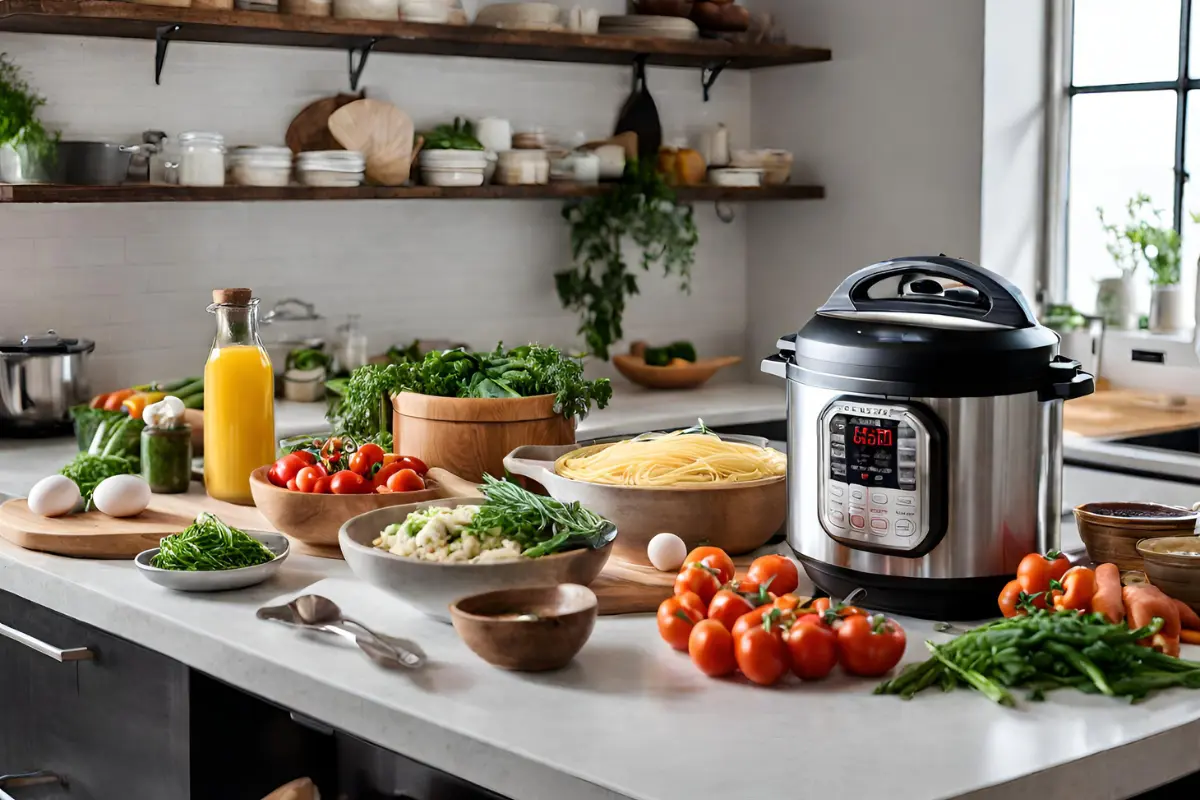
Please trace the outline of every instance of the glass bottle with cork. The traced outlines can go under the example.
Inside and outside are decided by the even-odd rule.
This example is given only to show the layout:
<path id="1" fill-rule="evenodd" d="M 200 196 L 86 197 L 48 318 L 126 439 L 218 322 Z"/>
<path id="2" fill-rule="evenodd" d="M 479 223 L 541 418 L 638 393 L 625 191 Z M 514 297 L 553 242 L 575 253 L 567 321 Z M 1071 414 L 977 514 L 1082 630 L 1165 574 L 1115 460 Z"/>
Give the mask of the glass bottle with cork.
<path id="1" fill-rule="evenodd" d="M 274 377 L 271 363 L 259 337 L 258 322 L 258 301 L 246 287 L 213 290 L 213 303 L 207 309 L 217 317 L 217 328 L 210 355 L 205 367 L 204 442 L 204 471 L 207 493 L 216 499 L 247 505 L 252 504 L 249 477 L 254 469 L 273 462 L 275 453 L 274 402 Z"/>

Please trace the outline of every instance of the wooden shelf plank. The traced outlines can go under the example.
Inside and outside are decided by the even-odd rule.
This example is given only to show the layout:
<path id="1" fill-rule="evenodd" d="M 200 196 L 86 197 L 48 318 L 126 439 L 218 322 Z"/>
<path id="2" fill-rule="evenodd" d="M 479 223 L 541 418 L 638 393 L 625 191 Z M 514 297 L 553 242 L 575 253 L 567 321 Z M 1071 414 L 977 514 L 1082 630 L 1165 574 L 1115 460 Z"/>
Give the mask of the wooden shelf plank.
<path id="1" fill-rule="evenodd" d="M 728 68 L 747 69 L 831 60 L 830 50 L 792 45 L 731 43 L 718 40 L 680 41 L 620 36 L 510 30 L 483 27 L 318 18 L 286 14 L 165 7 L 104 0 L 0 0 L 0 31 L 104 37 L 153 39 L 158 26 L 177 23 L 181 28 L 171 36 L 173 41 L 184 41 L 346 49 L 376 38 L 375 52 L 384 52 L 562 62 L 626 64 L 643 54 L 651 64 L 691 67 L 728 63 Z"/>
<path id="2" fill-rule="evenodd" d="M 509 186 L 491 185 L 469 188 L 446 188 L 425 186 L 330 188 L 306 187 L 202 187 L 139 185 L 108 187 L 41 185 L 0 185 L 0 203 L 130 203 L 153 202 L 226 202 L 368 200 L 560 200 L 598 195 L 606 190 L 605 185 L 593 186 L 565 183 L 557 183 L 544 186 Z M 825 194 L 823 186 L 787 185 L 758 188 L 737 188 L 706 186 L 679 188 L 679 199 L 689 202 L 747 202 L 822 199 Z"/>

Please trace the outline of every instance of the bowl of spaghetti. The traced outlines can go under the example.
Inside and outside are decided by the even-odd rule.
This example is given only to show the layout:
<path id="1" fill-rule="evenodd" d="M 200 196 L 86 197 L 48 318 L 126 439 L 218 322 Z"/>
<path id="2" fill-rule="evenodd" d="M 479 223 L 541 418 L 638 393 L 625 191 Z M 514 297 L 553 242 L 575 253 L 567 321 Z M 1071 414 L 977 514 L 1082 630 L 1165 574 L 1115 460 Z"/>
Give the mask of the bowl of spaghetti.
<path id="1" fill-rule="evenodd" d="M 767 440 L 757 437 L 715 434 L 701 427 L 667 433 L 650 433 L 632 438 L 600 440 L 567 446 L 528 446 L 515 449 L 505 459 L 506 470 L 542 485 L 556 500 L 578 502 L 616 524 L 621 533 L 614 545 L 614 555 L 632 563 L 649 564 L 646 551 L 649 540 L 659 532 L 674 532 L 691 548 L 703 544 L 715 545 L 734 555 L 753 551 L 767 542 L 784 524 L 786 513 L 786 455 L 767 446 Z"/>

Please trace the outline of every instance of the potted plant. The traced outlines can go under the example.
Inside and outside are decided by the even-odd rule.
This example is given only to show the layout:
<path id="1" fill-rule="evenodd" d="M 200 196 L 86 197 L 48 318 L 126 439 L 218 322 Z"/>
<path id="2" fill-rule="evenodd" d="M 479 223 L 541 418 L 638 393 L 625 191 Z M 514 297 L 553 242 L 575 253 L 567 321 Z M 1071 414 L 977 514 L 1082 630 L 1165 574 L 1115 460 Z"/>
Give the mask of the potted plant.
<path id="1" fill-rule="evenodd" d="M 291 351 L 286 358 L 283 380 L 283 393 L 285 399 L 300 402 L 318 402 L 325 398 L 326 390 L 325 383 L 331 360 L 330 356 L 320 349 L 304 348 Z"/>
<path id="2" fill-rule="evenodd" d="M 1184 328 L 1184 306 L 1180 283 L 1181 277 L 1180 234 L 1171 227 L 1143 224 L 1138 239 L 1140 251 L 1151 272 L 1151 299 L 1148 323 L 1149 330 L 1154 333 L 1172 333 Z M 1155 221 L 1161 223 L 1161 213 L 1157 209 L 1154 213 Z"/>
<path id="3" fill-rule="evenodd" d="M 45 99 L 33 92 L 23 77 L 20 68 L 5 54 L 0 54 L 0 181 L 8 183 L 27 183 L 47 180 L 56 160 L 58 133 L 46 131 L 36 113 L 45 103 Z"/>

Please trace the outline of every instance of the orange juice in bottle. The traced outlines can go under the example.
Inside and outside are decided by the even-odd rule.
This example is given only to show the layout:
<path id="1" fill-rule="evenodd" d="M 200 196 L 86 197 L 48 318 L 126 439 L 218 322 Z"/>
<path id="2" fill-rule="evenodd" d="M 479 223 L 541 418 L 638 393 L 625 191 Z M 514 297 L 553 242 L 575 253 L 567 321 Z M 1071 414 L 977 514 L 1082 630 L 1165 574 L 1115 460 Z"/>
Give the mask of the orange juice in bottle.
<path id="1" fill-rule="evenodd" d="M 228 502 L 248 505 L 253 504 L 248 477 L 255 468 L 274 462 L 276 448 L 274 422 L 274 378 L 272 366 L 258 335 L 257 304 L 250 289 L 235 288 L 213 290 L 213 303 L 208 310 L 217 316 L 217 329 L 204 375 L 204 474 L 207 493 L 214 498 Z"/>

